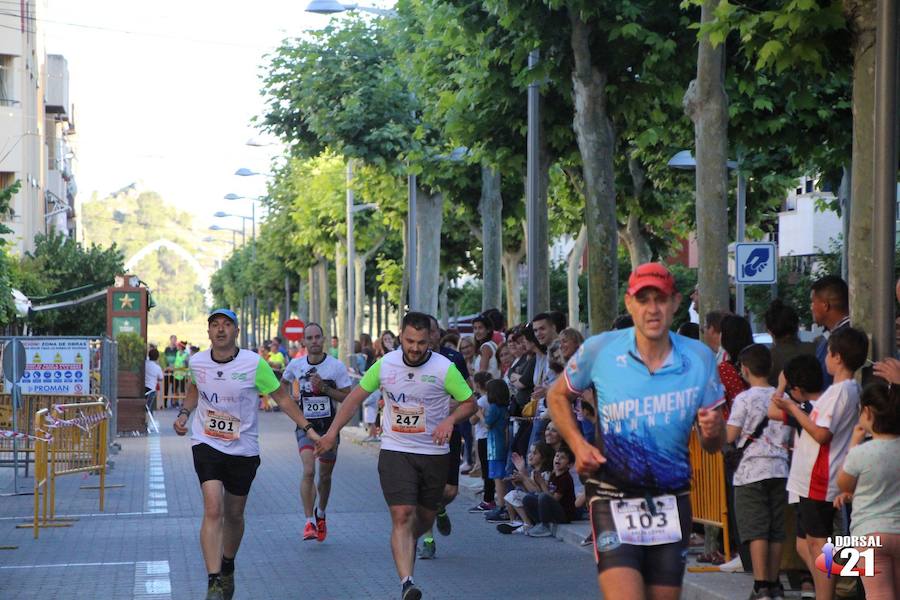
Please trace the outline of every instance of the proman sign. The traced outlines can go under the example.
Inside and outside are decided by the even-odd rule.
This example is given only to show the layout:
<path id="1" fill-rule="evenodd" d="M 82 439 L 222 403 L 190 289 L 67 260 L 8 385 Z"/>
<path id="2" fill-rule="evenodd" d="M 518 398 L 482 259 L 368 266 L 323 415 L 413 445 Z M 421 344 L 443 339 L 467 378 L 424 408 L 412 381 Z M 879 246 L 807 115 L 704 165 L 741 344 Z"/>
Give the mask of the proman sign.
<path id="1" fill-rule="evenodd" d="M 25 370 L 19 383 L 23 394 L 43 394 L 84 395 L 90 393 L 90 349 L 88 340 L 46 339 L 33 339 L 21 338 L 25 351 Z"/>

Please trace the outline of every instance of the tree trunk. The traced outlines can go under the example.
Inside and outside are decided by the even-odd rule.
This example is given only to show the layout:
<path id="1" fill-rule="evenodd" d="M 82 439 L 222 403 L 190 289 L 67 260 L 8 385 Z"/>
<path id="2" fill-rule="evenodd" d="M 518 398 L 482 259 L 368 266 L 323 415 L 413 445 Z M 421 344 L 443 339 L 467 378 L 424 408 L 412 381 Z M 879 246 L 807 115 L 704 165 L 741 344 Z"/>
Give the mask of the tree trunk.
<path id="1" fill-rule="evenodd" d="M 511 324 L 517 324 L 521 322 L 521 285 L 519 275 L 519 266 L 526 254 L 527 248 L 527 241 L 523 238 L 518 249 L 515 251 L 504 250 L 502 257 L 502 265 L 505 276 L 507 301 L 506 308 L 507 323 Z M 525 227 L 524 220 L 521 226 Z"/>
<path id="2" fill-rule="evenodd" d="M 440 287 L 439 298 L 438 320 L 442 328 L 446 329 L 449 320 L 448 294 L 450 282 L 446 274 L 442 274 Z"/>
<path id="3" fill-rule="evenodd" d="M 502 301 L 502 279 L 501 275 L 502 235 L 502 212 L 501 175 L 499 171 L 483 164 L 481 168 L 482 180 L 481 196 L 479 205 L 482 227 L 483 273 L 482 311 L 492 308 L 500 308 Z"/>
<path id="4" fill-rule="evenodd" d="M 619 230 L 619 238 L 624 244 L 628 250 L 631 264 L 632 272 L 640 265 L 652 261 L 652 251 L 648 241 L 641 230 L 640 225 L 640 219 L 636 208 L 631 210 L 625 227 Z"/>
<path id="5" fill-rule="evenodd" d="M 319 303 L 318 266 L 318 262 L 316 264 L 310 267 L 308 275 L 309 301 L 308 322 L 312 322 L 318 320 L 319 310 Z"/>
<path id="6" fill-rule="evenodd" d="M 309 312 L 309 307 L 308 300 L 305 296 L 307 290 L 308 284 L 305 282 L 303 277 L 299 277 L 298 282 L 297 295 L 298 293 L 297 306 L 297 314 L 298 318 L 305 321 L 308 320 Z"/>
<path id="7" fill-rule="evenodd" d="M 853 59 L 853 103 L 852 156 L 850 190 L 852 206 L 849 241 L 849 265 L 850 315 L 853 325 L 866 331 L 872 331 L 873 321 L 873 303 L 875 268 L 873 259 L 874 169 L 875 57 L 876 0 L 846 0 L 844 4 L 853 37 L 852 45 Z"/>
<path id="8" fill-rule="evenodd" d="M 410 252 L 408 234 L 408 224 L 404 219 L 402 229 L 402 239 L 403 251 L 402 272 L 400 296 L 397 305 L 397 323 L 399 324 L 405 312 L 408 300 L 407 296 L 410 289 L 410 279 L 409 274 Z M 386 309 L 386 315 L 385 322 L 389 321 Z"/>
<path id="9" fill-rule="evenodd" d="M 440 256 L 443 202 L 443 194 L 438 191 L 430 193 L 420 189 L 418 194 L 417 215 L 417 259 L 415 279 L 417 306 L 409 308 L 433 315 L 437 312 L 440 265 Z"/>
<path id="10" fill-rule="evenodd" d="M 845 281 L 849 281 L 849 253 L 850 225 L 852 216 L 851 199 L 851 174 L 850 167 L 845 164 L 842 168 L 842 176 L 838 193 L 838 200 L 841 211 L 842 225 L 841 266 L 841 276 Z"/>
<path id="11" fill-rule="evenodd" d="M 354 258 L 355 310 L 355 326 L 354 331 L 358 334 L 363 332 L 365 324 L 365 306 L 366 302 L 365 285 L 365 279 L 367 264 L 384 243 L 386 237 L 381 237 L 365 253 L 361 254 L 358 251 Z"/>
<path id="12" fill-rule="evenodd" d="M 317 320 L 324 329 L 322 336 L 328 339 L 333 331 L 336 331 L 336 327 L 332 325 L 330 318 L 331 311 L 329 277 L 329 266 L 327 258 L 323 256 L 319 259 L 318 272 L 319 300 Z"/>
<path id="13" fill-rule="evenodd" d="M 587 239 L 587 231 L 586 226 L 582 225 L 573 248 L 568 258 L 567 273 L 568 315 L 568 321 L 571 326 L 581 330 L 580 311 L 579 275 Z"/>
<path id="14" fill-rule="evenodd" d="M 347 284 L 345 246 L 343 242 L 339 241 L 335 243 L 335 261 L 337 309 L 335 313 L 337 324 L 337 335 L 339 339 L 339 357 L 343 362 L 353 351 L 353 340 L 347 338 Z"/>
<path id="15" fill-rule="evenodd" d="M 377 336 L 377 332 L 374 331 L 375 327 L 375 299 L 376 294 L 374 295 L 368 295 L 368 333 L 374 340 Z"/>
<path id="16" fill-rule="evenodd" d="M 376 293 L 376 327 L 375 334 L 380 336 L 381 332 L 385 329 L 383 326 L 382 316 L 383 300 L 383 295 L 379 289 Z"/>
<path id="17" fill-rule="evenodd" d="M 729 309 L 728 247 L 729 237 L 727 202 L 727 130 L 728 124 L 727 101 L 724 86 L 724 44 L 714 48 L 705 36 L 699 43 L 697 78 L 690 83 L 683 100 L 685 111 L 694 123 L 696 155 L 696 214 L 699 267 L 698 277 L 701 320 L 710 310 Z M 701 9 L 701 23 L 709 23 L 720 0 L 705 0 Z"/>
<path id="18" fill-rule="evenodd" d="M 571 11 L 570 16 L 572 24 L 571 40 L 575 62 L 572 77 L 573 81 L 575 110 L 574 127 L 582 160 L 585 186 L 585 221 L 588 241 L 588 277 L 589 331 L 594 333 L 608 329 L 617 315 L 617 295 L 618 291 L 617 254 L 618 229 L 616 219 L 615 177 L 614 170 L 615 131 L 608 113 L 608 99 L 606 95 L 607 75 L 592 63 L 590 48 L 590 26 L 582 20 L 577 11 Z"/>

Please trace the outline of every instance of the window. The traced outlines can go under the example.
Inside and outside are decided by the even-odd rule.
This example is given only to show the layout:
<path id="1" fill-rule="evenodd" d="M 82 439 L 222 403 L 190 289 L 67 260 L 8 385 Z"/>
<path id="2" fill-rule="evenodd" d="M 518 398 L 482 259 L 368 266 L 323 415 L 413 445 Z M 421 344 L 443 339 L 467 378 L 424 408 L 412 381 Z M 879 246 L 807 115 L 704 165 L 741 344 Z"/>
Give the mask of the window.
<path id="1" fill-rule="evenodd" d="M 806 193 L 810 193 L 813 192 L 813 180 L 811 179 L 807 179 L 805 183 L 805 189 Z"/>
<path id="2" fill-rule="evenodd" d="M 0 54 L 0 106 L 10 106 L 17 105 L 18 101 L 14 99 L 14 93 L 15 57 L 11 55 L 4 55 Z"/>

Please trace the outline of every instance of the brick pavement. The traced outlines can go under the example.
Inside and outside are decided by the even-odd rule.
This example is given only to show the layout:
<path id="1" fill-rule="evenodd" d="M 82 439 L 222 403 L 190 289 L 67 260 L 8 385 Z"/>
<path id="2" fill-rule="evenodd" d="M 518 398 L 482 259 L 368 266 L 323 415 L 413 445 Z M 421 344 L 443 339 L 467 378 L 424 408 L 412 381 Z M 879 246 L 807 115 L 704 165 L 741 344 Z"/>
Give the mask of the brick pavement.
<path id="1" fill-rule="evenodd" d="M 69 528 L 43 529 L 39 540 L 33 540 L 30 531 L 13 527 L 31 512 L 32 496 L 0 497 L 0 544 L 18 544 L 18 550 L 0 550 L 0 598 L 120 599 L 133 598 L 160 600 L 205 597 L 205 572 L 197 538 L 202 505 L 187 439 L 175 436 L 170 427 L 175 412 L 160 412 L 159 455 L 151 453 L 153 443 L 145 437 L 118 439 L 122 447 L 107 481 L 126 485 L 107 492 L 107 514 L 97 515 L 97 491 L 79 489 L 82 483 L 96 483 L 96 478 L 66 477 L 58 485 L 57 513 L 83 515 Z M 302 598 L 341 599 L 396 598 L 400 589 L 389 551 L 390 519 L 379 488 L 375 463 L 377 448 L 360 446 L 345 436 L 335 474 L 329 512 L 329 538 L 324 544 L 300 541 L 303 519 L 298 496 L 299 464 L 292 426 L 281 413 L 261 414 L 262 463 L 248 502 L 246 532 L 237 563 L 238 599 L 283 599 Z M 506 597 L 512 590 L 519 599 L 596 598 L 596 582 L 590 553 L 552 539 L 529 539 L 499 535 L 477 515 L 467 515 L 468 501 L 463 498 L 449 507 L 454 529 L 450 538 L 438 538 L 438 560 L 418 563 L 416 578 L 429 598 L 480 600 Z M 11 492 L 11 474 L 7 469 L 0 470 L 0 492 Z M 150 470 L 161 457 L 162 476 Z"/>

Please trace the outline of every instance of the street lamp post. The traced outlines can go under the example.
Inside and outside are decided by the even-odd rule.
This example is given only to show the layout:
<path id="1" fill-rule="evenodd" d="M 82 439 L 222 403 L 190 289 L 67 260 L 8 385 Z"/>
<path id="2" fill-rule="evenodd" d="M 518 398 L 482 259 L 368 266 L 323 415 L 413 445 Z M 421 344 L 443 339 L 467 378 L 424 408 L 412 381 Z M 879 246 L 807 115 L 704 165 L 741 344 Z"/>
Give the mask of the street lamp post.
<path id="1" fill-rule="evenodd" d="M 347 274 L 346 278 L 347 292 L 347 320 L 344 334 L 348 358 L 353 352 L 353 341 L 355 337 L 355 289 L 354 272 L 355 250 L 354 227 L 354 196 L 352 187 L 353 169 L 353 159 L 348 159 L 346 169 L 346 213 L 347 235 L 346 243 L 347 247 Z"/>
<path id="2" fill-rule="evenodd" d="M 740 161 L 727 161 L 727 169 L 737 171 L 738 178 L 737 183 L 736 230 L 736 242 L 740 243 L 746 240 L 746 180 L 740 168 Z M 696 167 L 696 161 L 689 150 L 684 150 L 675 154 L 668 162 L 668 166 L 674 169 L 694 171 Z M 744 317 L 745 298 L 744 293 L 744 285 L 736 282 L 735 287 L 735 313 Z M 736 271 L 739 266 L 735 265 Z"/>
<path id="3" fill-rule="evenodd" d="M 227 200 L 247 199 L 251 201 L 251 259 L 254 265 L 256 264 L 257 255 L 256 250 L 256 220 L 255 216 L 256 198 L 240 196 L 230 193 L 223 197 Z M 254 291 L 251 295 L 251 307 L 250 305 L 252 330 L 251 343 L 254 347 L 258 347 L 258 342 L 257 338 L 259 329 L 257 299 Z M 242 177 L 260 175 L 262 174 L 246 168 L 240 168 L 234 174 Z"/>
<path id="4" fill-rule="evenodd" d="M 526 317 L 530 320 L 534 315 L 549 309 L 549 293 L 547 268 L 549 263 L 548 224 L 547 200 L 542 191 L 540 159 L 541 139 L 541 99 L 539 82 L 535 80 L 529 83 L 527 94 L 527 136 L 526 199 L 527 311 Z M 528 58 L 528 67 L 532 70 L 537 67 L 540 57 L 539 49 L 530 51 Z"/>

